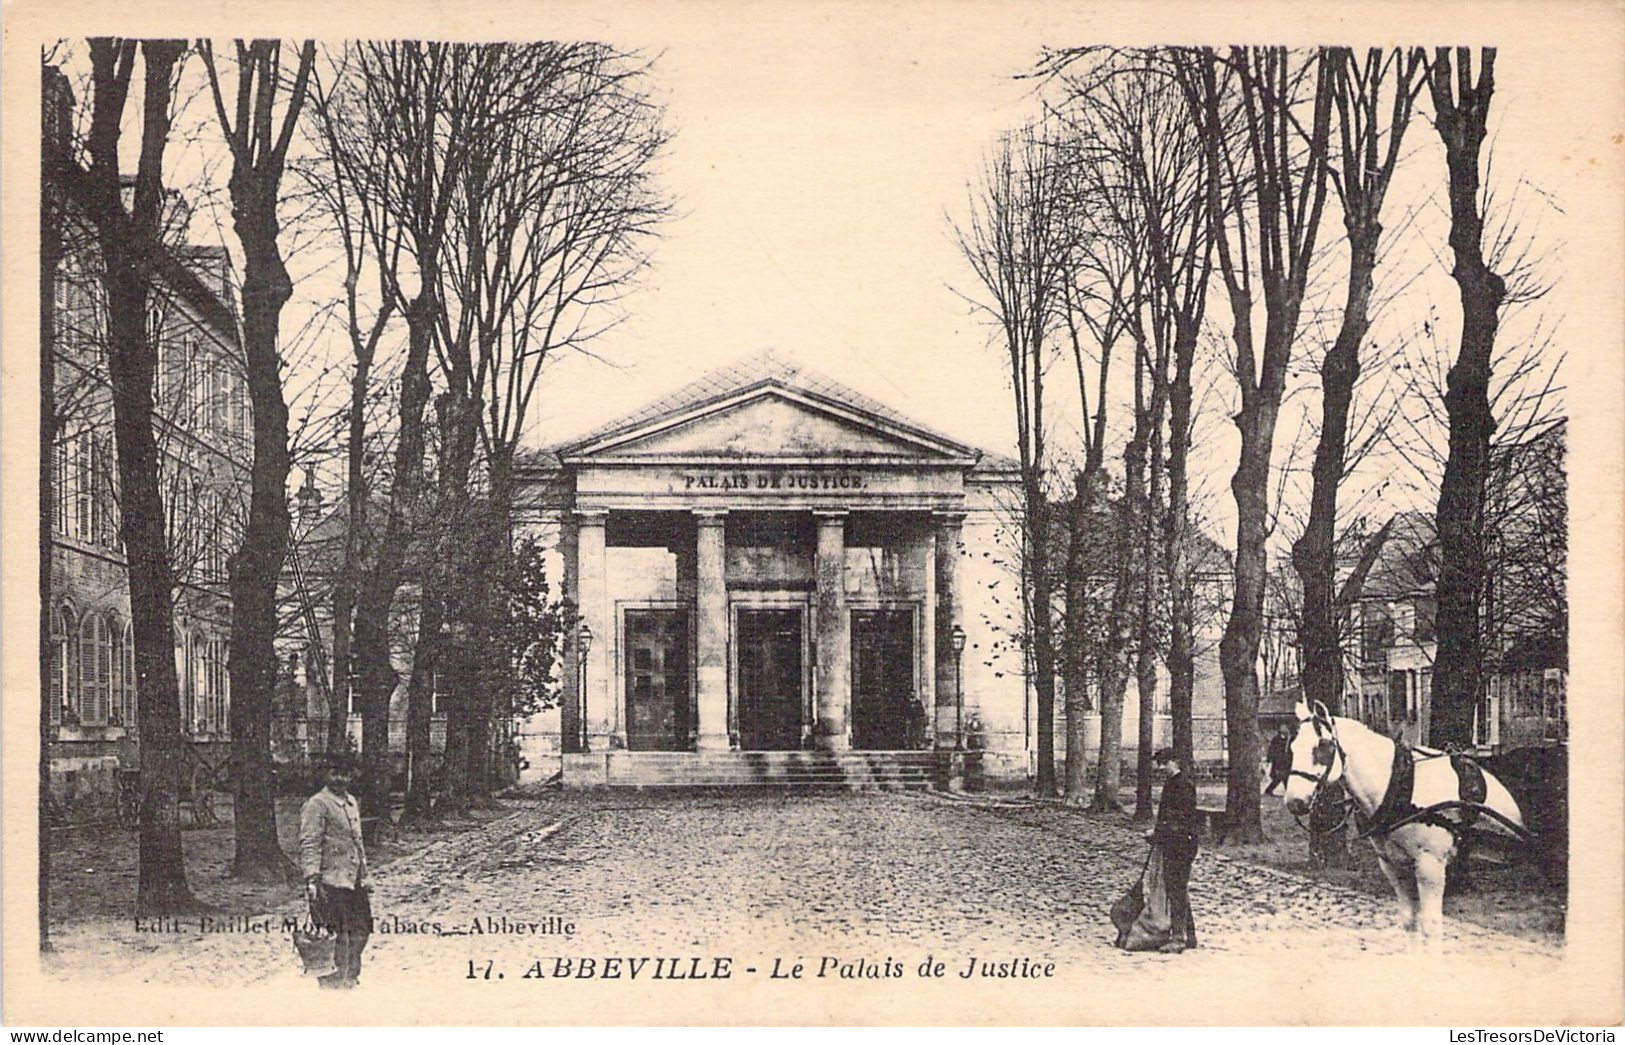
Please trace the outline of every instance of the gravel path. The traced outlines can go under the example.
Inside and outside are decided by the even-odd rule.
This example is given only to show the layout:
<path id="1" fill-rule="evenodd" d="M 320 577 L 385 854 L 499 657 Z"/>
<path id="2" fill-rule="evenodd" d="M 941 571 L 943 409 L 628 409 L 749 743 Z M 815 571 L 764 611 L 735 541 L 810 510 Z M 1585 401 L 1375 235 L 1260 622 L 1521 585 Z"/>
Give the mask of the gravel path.
<path id="1" fill-rule="evenodd" d="M 1347 993 L 1351 956 L 1370 955 L 1398 991 L 1417 990 L 1414 969 L 1436 978 L 1442 966 L 1408 952 L 1389 902 L 1204 851 L 1193 868 L 1192 895 L 1202 947 L 1183 955 L 1127 954 L 1112 948 L 1108 906 L 1138 873 L 1146 850 L 1139 832 L 1077 815 L 1059 806 L 958 799 L 923 793 L 679 795 L 553 795 L 521 803 L 480 829 L 448 834 L 375 873 L 374 915 L 381 924 L 366 950 L 362 988 L 343 1004 L 503 997 L 520 1006 L 548 998 L 547 1019 L 593 1022 L 636 1019 L 584 1001 L 633 997 L 655 972 L 698 979 L 727 962 L 729 1006 L 748 1003 L 740 990 L 789 993 L 771 974 L 801 963 L 806 981 L 852 979 L 866 1015 L 889 1001 L 932 999 L 927 1019 L 968 1007 L 984 961 L 1040 975 L 997 988 L 1026 1006 L 1064 1003 L 1081 1018 L 1159 1022 L 1156 1008 L 1122 1006 L 1148 983 L 1182 983 L 1180 998 L 1205 997 L 1203 1013 L 1220 1014 L 1246 990 L 1263 999 L 1230 1020 L 1275 1023 L 1274 997 L 1313 996 L 1316 1016 L 1348 1022 L 1374 1011 Z M 280 920 L 299 911 L 292 903 L 277 913 L 251 912 L 245 921 L 272 926 L 268 932 L 149 932 L 103 920 L 75 923 L 58 935 L 57 975 L 127 980 L 132 992 L 200 985 L 231 988 L 275 1003 L 319 994 L 301 975 Z M 1532 991 L 1562 977 L 1562 951 L 1451 920 L 1442 956 L 1453 976 L 1511 972 Z M 590 959 L 597 978 L 610 958 L 623 981 L 641 956 L 643 985 L 559 979 Z M 416 1018 L 450 1022 L 494 1018 L 488 1007 L 442 1008 Z M 917 969 L 926 958 L 944 963 L 943 978 L 921 995 Z M 813 993 L 806 1020 L 867 1018 L 831 1009 Z M 1462 1000 L 1455 986 L 1449 994 L 1418 994 L 1422 1004 Z M 957 1019 L 997 1018 L 981 1001 Z M 551 987 L 496 993 L 537 976 Z"/>

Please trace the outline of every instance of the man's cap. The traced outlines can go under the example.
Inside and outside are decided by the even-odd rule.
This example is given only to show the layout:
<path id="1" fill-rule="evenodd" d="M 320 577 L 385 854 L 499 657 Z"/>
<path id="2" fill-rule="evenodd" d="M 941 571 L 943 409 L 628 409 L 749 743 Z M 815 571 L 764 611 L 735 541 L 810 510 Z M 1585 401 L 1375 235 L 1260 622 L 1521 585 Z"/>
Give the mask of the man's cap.
<path id="1" fill-rule="evenodd" d="M 1152 758 L 1153 762 L 1158 763 L 1166 763 L 1175 762 L 1177 758 L 1175 751 L 1170 747 L 1163 747 L 1154 752 Z"/>
<path id="2" fill-rule="evenodd" d="M 328 773 L 341 773 L 354 776 L 358 768 L 357 761 L 352 755 L 344 754 L 338 754 L 327 757 L 325 767 Z"/>

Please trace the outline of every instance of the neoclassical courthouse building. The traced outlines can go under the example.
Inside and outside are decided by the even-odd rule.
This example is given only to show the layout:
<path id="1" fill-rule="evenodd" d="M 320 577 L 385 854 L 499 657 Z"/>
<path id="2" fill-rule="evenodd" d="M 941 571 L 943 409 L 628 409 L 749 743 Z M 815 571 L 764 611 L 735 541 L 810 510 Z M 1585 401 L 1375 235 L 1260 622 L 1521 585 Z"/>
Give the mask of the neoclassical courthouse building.
<path id="1" fill-rule="evenodd" d="M 750 782 L 735 771 L 743 764 L 761 780 L 799 764 L 862 768 L 864 753 L 954 748 L 962 736 L 989 775 L 1026 774 L 1035 730 L 1020 642 L 1019 552 L 1011 519 L 1020 494 L 1017 463 L 940 434 L 853 390 L 767 352 L 717 370 L 627 416 L 526 461 L 520 521 L 556 549 L 566 596 L 580 613 L 576 640 L 566 644 L 561 707 L 520 727 L 521 746 L 533 765 L 561 765 L 565 785 Z M 758 752 L 826 752 L 830 755 L 751 755 Z"/>

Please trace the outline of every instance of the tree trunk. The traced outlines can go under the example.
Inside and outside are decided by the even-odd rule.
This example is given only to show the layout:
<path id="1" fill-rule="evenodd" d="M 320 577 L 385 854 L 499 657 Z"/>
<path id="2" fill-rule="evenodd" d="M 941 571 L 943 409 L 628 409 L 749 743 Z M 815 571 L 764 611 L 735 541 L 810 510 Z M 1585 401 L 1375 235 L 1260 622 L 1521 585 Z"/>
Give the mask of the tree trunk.
<path id="1" fill-rule="evenodd" d="M 1121 752 L 1122 718 L 1126 690 L 1127 674 L 1125 662 L 1119 650 L 1111 650 L 1100 667 L 1100 734 L 1096 771 L 1096 785 L 1090 808 L 1098 812 L 1120 812 Z"/>
<path id="2" fill-rule="evenodd" d="M 421 822 L 433 815 L 434 799 L 432 733 L 434 677 L 439 649 L 438 637 L 444 618 L 439 599 L 432 595 L 426 575 L 420 586 L 422 593 L 418 616 L 418 636 L 414 646 L 407 698 L 407 733 L 408 779 L 404 818 Z"/>
<path id="3" fill-rule="evenodd" d="M 279 323 L 281 309 L 292 295 L 292 284 L 278 249 L 277 191 L 280 178 L 239 164 L 230 180 L 234 225 L 244 253 L 243 334 L 248 389 L 253 413 L 253 459 L 249 508 L 243 539 L 230 563 L 233 630 L 229 660 L 235 850 L 232 875 L 259 881 L 281 881 L 295 870 L 280 848 L 277 833 L 270 743 L 277 670 L 275 643 L 278 629 L 277 590 L 288 547 L 290 527 L 287 486 L 291 462 L 288 446 L 288 410 L 282 393 Z"/>
<path id="4" fill-rule="evenodd" d="M 1075 474 L 1075 487 L 1070 509 L 1069 541 L 1065 577 L 1065 624 L 1063 665 L 1065 689 L 1066 733 L 1065 797 L 1068 804 L 1084 804 L 1088 795 L 1088 775 L 1086 741 L 1086 725 L 1089 706 L 1087 686 L 1088 674 L 1088 574 L 1086 537 L 1090 523 L 1091 485 L 1095 478 L 1085 470 Z"/>
<path id="5" fill-rule="evenodd" d="M 119 85 L 113 67 L 121 58 L 133 63 L 133 42 L 92 40 L 94 106 L 89 141 L 92 164 L 90 182 L 101 216 L 96 220 L 107 302 L 108 363 L 114 410 L 114 430 L 120 489 L 120 534 L 125 547 L 136 667 L 142 789 L 138 862 L 137 912 L 144 915 L 176 914 L 196 907 L 185 877 L 178 807 L 183 738 L 175 659 L 172 594 L 174 586 L 161 497 L 153 392 L 158 353 L 147 329 L 148 279 L 140 268 L 142 249 L 160 249 L 162 199 L 161 166 L 167 140 L 170 73 L 186 46 L 179 41 L 150 41 L 144 45 L 145 85 L 142 138 L 133 217 L 125 229 L 124 212 L 119 173 L 119 131 L 127 84 Z"/>
<path id="6" fill-rule="evenodd" d="M 1099 669 L 1102 690 L 1099 752 L 1093 810 L 1120 811 L 1122 715 L 1128 673 L 1129 615 L 1139 592 L 1142 549 L 1137 539 L 1150 531 L 1146 484 L 1146 467 L 1153 413 L 1144 400 L 1144 383 L 1146 355 L 1143 339 L 1137 336 L 1135 360 L 1135 430 L 1124 451 L 1125 476 L 1114 550 L 1117 566 L 1105 627 L 1106 634 Z"/>
<path id="7" fill-rule="evenodd" d="M 353 657 L 356 667 L 358 704 L 363 720 L 363 758 L 366 768 L 363 798 L 374 804 L 388 800 L 387 743 L 390 702 L 400 678 L 393 664 L 390 636 L 391 613 L 417 520 L 426 436 L 424 413 L 430 396 L 428 365 L 438 304 L 434 291 L 434 259 L 428 256 L 418 261 L 425 270 L 421 289 L 404 310 L 408 331 L 408 348 L 401 379 L 398 432 L 391 490 L 384 523 L 374 545 L 374 552 L 359 589 L 354 617 Z M 424 752 L 409 750 L 408 759 L 416 773 L 429 764 L 426 744 Z M 430 812 L 426 803 L 417 808 L 408 807 L 408 816 L 425 816 Z M 369 720 L 375 744 L 369 749 L 365 744 Z"/>
<path id="8" fill-rule="evenodd" d="M 1368 329 L 1368 315 L 1379 230 L 1373 221 L 1371 228 L 1350 228 L 1350 274 L 1341 328 L 1321 367 L 1322 401 L 1321 432 L 1314 460 L 1310 511 L 1303 534 L 1292 546 L 1292 561 L 1303 587 L 1302 619 L 1299 624 L 1300 670 L 1304 696 L 1308 701 L 1321 703 L 1336 716 L 1342 713 L 1343 664 L 1336 590 L 1335 533 L 1338 491 L 1344 473 L 1349 412 L 1360 371 L 1359 350 Z M 1359 222 L 1357 217 L 1349 218 L 1351 226 Z"/>
<path id="9" fill-rule="evenodd" d="M 1157 677 L 1156 672 L 1158 633 L 1156 609 L 1159 591 L 1157 534 L 1162 507 L 1165 470 L 1163 454 L 1163 422 L 1168 403 L 1168 352 L 1165 335 L 1159 335 L 1157 354 L 1150 372 L 1152 387 L 1148 422 L 1148 478 L 1144 509 L 1136 524 L 1136 551 L 1139 556 L 1140 594 L 1135 642 L 1138 707 L 1135 820 L 1149 820 L 1154 814 L 1152 785 Z"/>
<path id="10" fill-rule="evenodd" d="M 440 672 L 440 688 L 446 719 L 446 741 L 440 806 L 446 811 L 459 812 L 466 808 L 470 782 L 470 763 L 475 680 L 470 677 L 472 662 L 469 648 L 478 583 L 474 574 L 473 549 L 468 548 L 469 484 L 478 432 L 478 407 L 466 392 L 467 381 L 452 380 L 453 387 L 437 397 L 436 406 L 441 437 L 437 510 L 441 529 L 426 597 L 439 601 L 452 634 L 450 644 L 441 642 L 435 656 L 449 664 L 451 670 Z M 439 642 L 438 636 L 429 636 L 430 642 Z M 419 642 L 426 634 L 420 629 Z"/>
<path id="11" fill-rule="evenodd" d="M 353 620 L 357 595 L 354 570 L 347 565 L 342 567 L 333 594 L 332 651 L 332 681 L 326 717 L 324 750 L 332 754 L 342 753 L 346 748 L 351 686 L 354 659 L 352 653 Z"/>
<path id="12" fill-rule="evenodd" d="M 345 751 L 354 664 L 353 647 L 353 622 L 358 596 L 358 579 L 361 572 L 369 498 L 364 467 L 365 411 L 371 359 L 358 358 L 352 379 L 347 421 L 346 529 L 344 555 L 333 593 L 331 702 L 327 711 L 326 750 L 335 753 Z"/>
<path id="13" fill-rule="evenodd" d="M 1236 423 L 1241 435 L 1240 461 L 1230 484 L 1237 508 L 1237 536 L 1233 605 L 1220 646 L 1220 659 L 1225 688 L 1227 771 L 1227 841 L 1242 843 L 1262 840 L 1260 814 L 1257 662 L 1262 631 L 1263 605 L 1267 575 L 1266 541 L 1268 534 L 1268 479 L 1278 400 L 1261 391 L 1237 414 Z"/>
<path id="14" fill-rule="evenodd" d="M 1179 319 L 1174 342 L 1174 372 L 1169 388 L 1168 512 L 1164 524 L 1165 573 L 1169 587 L 1169 630 L 1167 662 L 1170 679 L 1169 705 L 1174 752 L 1185 773 L 1195 772 L 1193 728 L 1194 650 L 1194 590 L 1188 559 L 1188 463 L 1192 409 L 1192 377 L 1196 340 L 1196 324 Z"/>
<path id="15" fill-rule="evenodd" d="M 1149 820 L 1154 814 L 1152 756 L 1154 752 L 1157 679 L 1157 645 L 1155 608 L 1157 599 L 1156 550 L 1153 534 L 1157 503 L 1160 499 L 1160 469 L 1156 463 L 1160 455 L 1160 447 L 1153 447 L 1152 492 L 1144 525 L 1140 526 L 1141 587 L 1135 643 L 1138 708 L 1135 820 Z"/>
<path id="16" fill-rule="evenodd" d="M 1154 752 L 1155 697 L 1158 686 L 1155 650 L 1148 644 L 1139 649 L 1136 655 L 1136 672 L 1139 718 L 1137 739 L 1135 821 L 1146 821 L 1154 817 L 1152 756 Z M 1142 636 L 1146 629 L 1142 623 Z"/>
<path id="17" fill-rule="evenodd" d="M 1033 649 L 1033 664 L 1037 719 L 1037 770 L 1036 789 L 1039 795 L 1052 796 L 1057 793 L 1054 750 L 1055 686 L 1055 661 L 1052 598 L 1052 581 L 1049 570 L 1048 537 L 1048 512 L 1041 486 L 1036 476 L 1029 476 L 1026 486 L 1026 506 L 1029 582 L 1032 595 L 1029 612 Z"/>
<path id="18" fill-rule="evenodd" d="M 1446 149 L 1451 219 L 1449 238 L 1462 311 L 1462 331 L 1457 359 L 1448 373 L 1445 404 L 1449 425 L 1448 453 L 1436 514 L 1441 563 L 1437 591 L 1437 655 L 1434 672 L 1428 742 L 1435 745 L 1471 746 L 1483 653 L 1479 610 L 1486 571 L 1481 525 L 1490 443 L 1495 424 L 1488 393 L 1500 307 L 1507 293 L 1503 278 L 1489 269 L 1483 257 L 1483 215 L 1479 212 L 1480 154 L 1493 88 L 1494 48 L 1484 48 L 1478 87 L 1468 87 L 1470 50 L 1460 49 L 1460 96 L 1452 100 L 1449 51 L 1436 52 L 1431 80 L 1436 126 Z"/>

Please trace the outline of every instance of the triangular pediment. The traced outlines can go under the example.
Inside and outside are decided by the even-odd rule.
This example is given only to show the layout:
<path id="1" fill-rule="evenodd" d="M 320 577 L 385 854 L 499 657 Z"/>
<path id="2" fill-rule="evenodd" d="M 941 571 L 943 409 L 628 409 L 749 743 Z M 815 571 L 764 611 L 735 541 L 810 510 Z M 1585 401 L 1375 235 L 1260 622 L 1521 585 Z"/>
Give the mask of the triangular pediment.
<path id="1" fill-rule="evenodd" d="M 975 460 L 974 450 L 846 404 L 834 402 L 794 389 L 771 384 L 700 405 L 673 411 L 597 437 L 564 450 L 566 459 L 612 462 L 639 460 L 744 460 L 815 461 L 824 459 L 966 464 Z"/>

